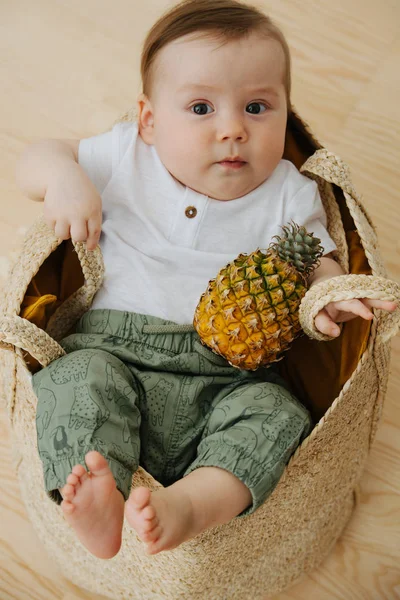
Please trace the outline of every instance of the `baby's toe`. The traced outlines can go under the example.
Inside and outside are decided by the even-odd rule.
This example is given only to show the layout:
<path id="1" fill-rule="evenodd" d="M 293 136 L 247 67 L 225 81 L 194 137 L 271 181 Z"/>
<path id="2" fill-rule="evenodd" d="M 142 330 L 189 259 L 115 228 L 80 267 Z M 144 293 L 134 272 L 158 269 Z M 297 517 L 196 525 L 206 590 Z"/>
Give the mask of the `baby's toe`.
<path id="1" fill-rule="evenodd" d="M 159 525 L 159 520 L 155 517 L 152 519 L 146 519 L 142 520 L 140 529 L 142 534 L 144 534 L 153 531 L 155 527 Z"/>
<path id="2" fill-rule="evenodd" d="M 72 469 L 72 474 L 76 475 L 82 482 L 87 476 L 88 478 L 88 474 L 87 471 L 83 465 L 77 464 Z"/>
<path id="3" fill-rule="evenodd" d="M 150 555 L 154 555 L 165 549 L 163 544 L 159 537 L 154 539 L 154 540 L 147 543 L 146 544 L 146 554 Z"/>
<path id="4" fill-rule="evenodd" d="M 61 490 L 61 494 L 64 500 L 65 500 L 69 501 L 73 499 L 75 495 L 75 486 L 71 485 L 67 483 Z"/>
<path id="5" fill-rule="evenodd" d="M 63 500 L 61 504 L 61 507 L 64 513 L 69 514 L 70 514 L 75 510 L 75 506 L 71 502 L 64 500 Z"/>
<path id="6" fill-rule="evenodd" d="M 149 521 L 153 521 L 156 517 L 156 513 L 155 508 L 151 505 L 147 505 L 143 510 L 142 515 L 144 520 Z"/>
<path id="7" fill-rule="evenodd" d="M 161 535 L 161 529 L 160 525 L 156 525 L 153 529 L 142 534 L 142 540 L 146 543 L 154 542 L 158 540 Z"/>
<path id="8" fill-rule="evenodd" d="M 67 484 L 69 484 L 73 486 L 77 486 L 80 482 L 80 480 L 78 476 L 72 473 L 67 477 Z"/>
<path id="9" fill-rule="evenodd" d="M 132 491 L 131 496 L 129 500 L 136 510 L 141 510 L 145 508 L 149 504 L 150 500 L 151 492 L 148 488 L 143 487 L 139 487 Z"/>

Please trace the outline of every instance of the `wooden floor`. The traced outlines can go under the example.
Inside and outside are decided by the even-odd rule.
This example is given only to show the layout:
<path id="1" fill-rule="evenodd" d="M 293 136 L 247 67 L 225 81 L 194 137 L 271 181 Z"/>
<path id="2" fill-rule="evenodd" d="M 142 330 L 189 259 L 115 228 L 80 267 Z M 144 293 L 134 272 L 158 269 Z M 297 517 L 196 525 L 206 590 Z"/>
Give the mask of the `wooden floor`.
<path id="1" fill-rule="evenodd" d="M 145 33 L 159 14 L 172 3 L 166 0 L 35 0 L 3 0 L 0 4 L 0 106 L 0 281 L 4 279 L 10 257 L 18 248 L 22 234 L 42 207 L 21 196 L 14 183 L 14 169 L 16 158 L 27 143 L 40 137 L 84 137 L 104 131 L 133 103 L 140 88 L 138 72 L 140 49 Z M 400 87 L 400 0 L 259 0 L 258 4 L 273 16 L 287 35 L 293 54 L 294 103 L 299 113 L 310 125 L 320 141 L 343 158 L 351 167 L 354 182 L 378 228 L 383 254 L 391 277 L 400 281 L 399 253 Z M 394 600 L 400 597 L 400 405 L 398 401 L 400 386 L 400 340 L 394 339 L 391 375 L 383 419 L 361 486 L 361 501 L 340 541 L 322 567 L 275 600 Z M 5 414 L 0 411 L 0 600 L 95 599 L 94 595 L 79 589 L 63 578 L 40 544 L 27 518 L 10 460 L 9 437 Z"/>

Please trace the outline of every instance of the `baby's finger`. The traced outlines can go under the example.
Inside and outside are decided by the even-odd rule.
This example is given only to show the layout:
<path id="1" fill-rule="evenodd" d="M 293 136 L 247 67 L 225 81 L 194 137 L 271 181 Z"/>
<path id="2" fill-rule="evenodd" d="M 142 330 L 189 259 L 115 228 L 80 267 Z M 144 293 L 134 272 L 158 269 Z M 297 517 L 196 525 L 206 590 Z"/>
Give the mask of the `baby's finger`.
<path id="1" fill-rule="evenodd" d="M 362 299 L 362 301 L 365 305 L 370 307 L 385 310 L 391 312 L 392 312 L 397 309 L 397 304 L 394 302 L 375 299 L 371 299 L 365 298 L 366 299 Z"/>
<path id="2" fill-rule="evenodd" d="M 56 222 L 54 230 L 55 231 L 55 235 L 61 240 L 66 240 L 70 238 L 70 224 L 66 221 L 62 221 L 62 220 Z"/>
<path id="3" fill-rule="evenodd" d="M 314 320 L 315 327 L 322 333 L 331 337 L 338 337 L 340 334 L 340 328 L 330 317 L 326 310 L 322 309 L 317 315 Z"/>
<path id="4" fill-rule="evenodd" d="M 361 301 L 357 299 L 353 299 L 349 300 L 338 301 L 333 303 L 335 310 L 341 313 L 349 313 L 356 316 L 359 316 L 367 320 L 371 320 L 373 318 L 373 314 L 367 306 Z M 345 314 L 339 314 L 337 321 L 345 321 L 349 320 L 349 316 Z"/>
<path id="5" fill-rule="evenodd" d="M 87 227 L 86 221 L 82 220 L 78 220 L 78 221 L 73 222 L 70 229 L 71 235 L 72 240 L 76 242 L 81 242 L 86 241 L 88 236 Z"/>
<path id="6" fill-rule="evenodd" d="M 89 219 L 88 223 L 88 227 L 87 250 L 94 250 L 97 245 L 99 241 L 101 233 L 101 220 L 95 218 L 93 219 Z"/>

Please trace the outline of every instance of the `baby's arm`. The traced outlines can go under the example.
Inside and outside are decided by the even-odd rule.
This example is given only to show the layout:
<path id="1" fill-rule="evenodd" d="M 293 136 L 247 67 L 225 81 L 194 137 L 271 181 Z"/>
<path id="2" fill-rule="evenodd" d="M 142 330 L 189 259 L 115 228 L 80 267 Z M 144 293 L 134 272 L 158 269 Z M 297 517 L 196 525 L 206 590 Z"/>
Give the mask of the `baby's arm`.
<path id="1" fill-rule="evenodd" d="M 329 303 L 321 310 L 315 318 L 315 327 L 322 333 L 332 337 L 336 337 L 340 335 L 340 329 L 336 323 L 345 322 L 359 316 L 367 320 L 371 320 L 374 316 L 369 308 L 376 308 L 386 310 L 393 313 L 397 306 L 394 302 L 362 298 L 363 299 L 354 299 Z M 341 266 L 328 255 L 321 258 L 321 262 L 319 266 L 312 274 L 309 279 L 310 287 L 325 280 L 344 274 Z"/>
<path id="2" fill-rule="evenodd" d="M 102 209 L 101 198 L 96 188 L 78 162 L 79 140 L 67 140 L 45 139 L 29 145 L 23 152 L 16 165 L 16 181 L 22 192 L 33 200 L 40 201 L 44 200 L 44 216 L 47 223 L 55 232 L 59 239 L 67 239 L 71 237 L 74 241 L 87 241 L 88 250 L 94 249 L 98 242 L 101 231 Z"/>

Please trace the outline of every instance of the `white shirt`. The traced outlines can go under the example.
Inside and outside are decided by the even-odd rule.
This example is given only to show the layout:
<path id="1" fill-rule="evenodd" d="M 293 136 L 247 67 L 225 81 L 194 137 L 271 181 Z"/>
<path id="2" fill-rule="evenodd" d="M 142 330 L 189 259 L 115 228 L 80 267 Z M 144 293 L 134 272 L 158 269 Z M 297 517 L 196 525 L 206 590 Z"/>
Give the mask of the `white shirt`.
<path id="1" fill-rule="evenodd" d="M 326 254 L 337 248 L 326 231 L 326 217 L 315 182 L 300 174 L 292 163 L 282 159 L 269 178 L 252 192 L 235 200 L 222 202 L 198 193 L 175 180 L 161 162 L 154 146 L 146 145 L 139 134 L 136 123 L 119 123 L 109 132 L 80 141 L 78 161 L 103 197 L 103 222 L 100 243 L 104 259 L 105 273 L 104 283 L 94 299 L 92 308 L 107 308 L 156 316 L 180 324 L 192 324 L 195 308 L 210 279 L 215 277 L 220 269 L 242 252 L 247 253 L 268 246 L 273 236 L 280 233 L 280 226 L 293 220 L 320 238 Z M 197 215 L 190 219 L 184 212 L 189 207 L 196 207 Z"/>

